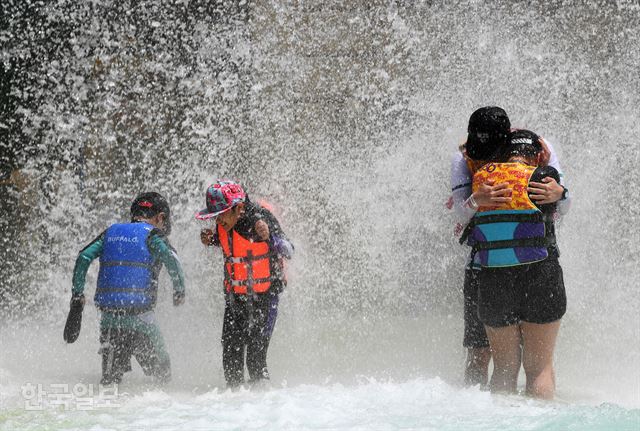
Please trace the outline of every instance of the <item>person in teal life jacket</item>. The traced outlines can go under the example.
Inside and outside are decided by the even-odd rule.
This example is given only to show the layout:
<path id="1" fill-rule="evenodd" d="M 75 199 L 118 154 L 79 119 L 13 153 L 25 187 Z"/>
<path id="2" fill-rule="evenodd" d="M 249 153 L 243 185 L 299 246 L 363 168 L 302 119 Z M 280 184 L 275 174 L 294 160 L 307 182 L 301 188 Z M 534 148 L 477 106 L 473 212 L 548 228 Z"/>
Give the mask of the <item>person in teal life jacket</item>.
<path id="1" fill-rule="evenodd" d="M 100 265 L 94 302 L 101 312 L 100 331 L 100 351 L 102 358 L 102 375 L 101 384 L 120 383 L 124 373 L 131 370 L 131 356 L 135 357 L 145 374 L 153 377 L 159 383 L 167 383 L 171 377 L 170 359 L 161 333 L 155 319 L 154 310 L 157 297 L 158 278 L 162 265 L 166 267 L 173 284 L 173 304 L 177 306 L 183 304 L 185 297 L 184 275 L 175 250 L 166 238 L 171 233 L 171 216 L 168 204 L 163 196 L 154 192 L 146 192 L 136 197 L 131 206 L 131 222 L 113 224 L 103 232 L 79 253 L 73 272 L 72 307 L 84 304 L 85 276 L 92 261 L 100 257 Z"/>
<path id="2" fill-rule="evenodd" d="M 552 399 L 555 391 L 555 378 L 553 366 L 553 353 L 561 319 L 566 310 L 566 297 L 555 234 L 554 219 L 557 209 L 557 201 L 543 204 L 534 201 L 544 178 L 551 178 L 559 184 L 561 176 L 553 166 L 538 166 L 542 152 L 542 142 L 536 134 L 527 130 L 519 130 L 511 133 L 496 162 L 487 163 L 474 174 L 472 187 L 474 191 L 486 184 L 507 184 L 511 192 L 508 201 L 487 203 L 480 205 L 464 232 L 460 242 L 465 241 L 472 247 L 472 260 L 482 266 L 477 275 L 478 297 L 478 317 L 484 325 L 488 337 L 494 364 L 490 385 L 492 391 L 515 392 L 521 363 L 526 373 L 526 393 L 534 397 Z"/>
<path id="3" fill-rule="evenodd" d="M 488 182 L 472 190 L 472 181 L 474 173 L 488 162 L 495 161 L 501 151 L 507 143 L 512 132 L 510 120 L 503 108 L 495 106 L 486 106 L 478 109 L 471 114 L 468 124 L 468 135 L 465 143 L 455 152 L 451 165 L 451 181 L 452 193 L 450 204 L 455 213 L 458 235 L 476 213 L 479 206 L 507 202 L 511 201 L 511 190 L 506 183 Z M 463 345 L 467 350 L 464 379 L 467 385 L 487 384 L 491 353 L 488 340 L 484 326 L 478 317 L 477 297 L 478 299 L 477 274 L 482 269 L 478 262 L 470 262 L 465 269 L 463 289 L 464 303 L 464 330 Z M 564 215 L 569 211 L 571 200 L 564 185 L 564 180 L 560 164 L 553 146 L 548 141 L 540 139 L 543 144 L 543 154 L 540 158 L 540 166 L 548 165 L 553 167 L 560 173 L 560 180 L 545 176 L 540 183 L 534 182 L 530 185 L 537 190 L 531 197 L 535 202 L 542 204 L 557 202 L 557 214 Z"/>
<path id="4" fill-rule="evenodd" d="M 236 388 L 244 383 L 245 353 L 250 385 L 270 379 L 267 364 L 267 352 L 277 316 L 279 296 L 286 284 L 283 259 L 291 259 L 294 248 L 283 232 L 275 216 L 266 208 L 251 201 L 240 184 L 233 181 L 217 180 L 206 190 L 206 207 L 195 216 L 200 220 L 216 220 L 215 229 L 202 229 L 200 238 L 203 245 L 220 247 L 224 256 L 224 281 L 225 307 L 222 334 L 223 355 L 222 359 L 225 378 L 228 388 Z"/>

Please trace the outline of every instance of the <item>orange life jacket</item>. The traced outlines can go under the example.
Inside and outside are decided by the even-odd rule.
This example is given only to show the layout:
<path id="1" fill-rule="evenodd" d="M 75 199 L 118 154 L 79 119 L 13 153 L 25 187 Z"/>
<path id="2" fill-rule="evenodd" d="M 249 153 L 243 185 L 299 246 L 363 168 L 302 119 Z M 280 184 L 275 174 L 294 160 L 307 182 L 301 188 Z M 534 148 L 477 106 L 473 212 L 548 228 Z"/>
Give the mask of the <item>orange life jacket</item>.
<path id="1" fill-rule="evenodd" d="M 224 266 L 225 276 L 224 280 L 225 290 L 228 294 L 233 288 L 233 293 L 239 294 L 256 293 L 265 293 L 270 289 L 272 280 L 271 267 L 271 253 L 267 242 L 263 241 L 254 242 L 245 238 L 233 229 L 230 237 L 225 229 L 218 225 L 217 231 L 225 260 Z"/>

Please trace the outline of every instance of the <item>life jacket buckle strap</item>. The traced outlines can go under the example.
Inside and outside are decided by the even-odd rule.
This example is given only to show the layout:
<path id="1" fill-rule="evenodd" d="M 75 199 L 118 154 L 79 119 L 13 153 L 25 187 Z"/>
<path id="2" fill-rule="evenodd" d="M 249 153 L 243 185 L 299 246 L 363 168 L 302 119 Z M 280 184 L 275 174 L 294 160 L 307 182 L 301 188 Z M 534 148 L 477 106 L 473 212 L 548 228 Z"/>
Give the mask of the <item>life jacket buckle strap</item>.
<path id="1" fill-rule="evenodd" d="M 464 229 L 459 240 L 459 242 L 462 246 L 465 242 L 469 236 L 472 230 L 475 226 L 474 219 L 472 219 L 467 225 Z"/>
<path id="2" fill-rule="evenodd" d="M 256 279 L 251 280 L 251 283 L 247 280 L 230 280 L 230 285 L 234 287 L 247 286 L 251 284 L 253 284 L 251 285 L 266 283 L 278 280 L 278 278 L 274 276 L 269 276 L 271 277 L 268 277 Z"/>
<path id="3" fill-rule="evenodd" d="M 225 262 L 237 264 L 257 261 L 269 258 L 275 254 L 270 252 L 265 254 L 253 256 L 254 255 L 249 255 L 245 257 L 231 256 L 225 258 Z"/>
<path id="4" fill-rule="evenodd" d="M 492 241 L 479 243 L 475 243 L 472 248 L 476 251 L 483 250 L 491 250 L 508 248 L 525 247 L 547 247 L 549 244 L 549 240 L 544 237 L 538 237 L 534 238 L 529 238 L 508 240 Z"/>
<path id="5" fill-rule="evenodd" d="M 125 266 L 138 267 L 150 269 L 154 266 L 153 265 L 141 262 L 129 261 L 103 261 L 102 263 L 101 261 L 101 266 L 106 267 L 121 266 Z"/>
<path id="6" fill-rule="evenodd" d="M 532 223 L 539 223 L 545 221 L 545 215 L 539 211 L 531 213 L 520 213 L 498 214 L 494 214 L 484 215 L 480 214 L 475 216 L 472 221 L 474 226 L 486 224 L 505 222 Z"/>

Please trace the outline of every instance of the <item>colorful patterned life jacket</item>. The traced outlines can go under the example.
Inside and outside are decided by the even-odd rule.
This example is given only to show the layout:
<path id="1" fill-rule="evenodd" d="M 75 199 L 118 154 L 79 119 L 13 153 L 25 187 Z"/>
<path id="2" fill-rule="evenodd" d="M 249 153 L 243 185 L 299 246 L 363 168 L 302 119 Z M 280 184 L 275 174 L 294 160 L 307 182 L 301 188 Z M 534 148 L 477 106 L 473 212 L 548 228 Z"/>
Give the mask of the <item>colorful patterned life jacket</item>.
<path id="1" fill-rule="evenodd" d="M 103 249 L 100 259 L 100 267 L 94 300 L 97 306 L 102 309 L 141 309 L 152 308 L 155 302 L 156 291 L 153 274 L 153 268 L 154 260 L 146 244 L 147 239 L 154 227 L 147 223 L 125 223 L 112 225 L 105 231 Z"/>
<path id="2" fill-rule="evenodd" d="M 461 243 L 467 239 L 473 250 L 472 254 L 477 254 L 481 267 L 504 267 L 522 265 L 547 259 L 549 242 L 546 237 L 545 218 L 543 214 L 528 197 L 527 187 L 530 179 L 536 168 L 520 163 L 490 163 L 485 165 L 475 173 L 472 187 L 474 192 L 484 183 L 492 179 L 495 184 L 507 182 L 512 190 L 512 199 L 510 203 L 489 207 L 481 206 L 467 227 L 461 239 Z"/>
<path id="3" fill-rule="evenodd" d="M 247 239 L 234 230 L 230 234 L 218 224 L 217 231 L 225 259 L 224 268 L 225 274 L 224 281 L 225 291 L 229 293 L 242 294 L 264 293 L 269 291 L 273 279 L 271 271 L 271 262 L 272 254 L 266 241 L 259 241 L 255 242 Z"/>

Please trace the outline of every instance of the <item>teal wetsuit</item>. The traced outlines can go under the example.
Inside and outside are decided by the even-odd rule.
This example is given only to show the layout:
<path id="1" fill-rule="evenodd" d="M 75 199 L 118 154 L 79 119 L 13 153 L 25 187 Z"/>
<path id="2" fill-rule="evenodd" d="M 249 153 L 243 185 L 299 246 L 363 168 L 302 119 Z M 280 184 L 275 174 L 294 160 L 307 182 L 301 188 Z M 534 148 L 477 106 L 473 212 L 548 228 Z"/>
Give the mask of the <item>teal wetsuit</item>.
<path id="1" fill-rule="evenodd" d="M 123 373 L 130 370 L 130 357 L 134 355 L 146 374 L 155 376 L 161 381 L 170 380 L 170 361 L 162 335 L 156 322 L 153 310 L 157 285 L 157 278 L 162 265 L 166 267 L 173 284 L 174 297 L 183 296 L 185 291 L 184 274 L 176 254 L 166 238 L 155 229 L 147 237 L 146 245 L 154 261 L 152 272 L 152 286 L 154 299 L 150 308 L 135 311 L 124 309 L 103 309 L 100 326 L 100 338 L 102 358 L 102 384 L 120 382 Z M 77 296 L 83 294 L 87 272 L 91 262 L 102 255 L 105 235 L 105 231 L 80 252 L 75 264 L 72 285 L 72 295 Z"/>

